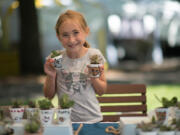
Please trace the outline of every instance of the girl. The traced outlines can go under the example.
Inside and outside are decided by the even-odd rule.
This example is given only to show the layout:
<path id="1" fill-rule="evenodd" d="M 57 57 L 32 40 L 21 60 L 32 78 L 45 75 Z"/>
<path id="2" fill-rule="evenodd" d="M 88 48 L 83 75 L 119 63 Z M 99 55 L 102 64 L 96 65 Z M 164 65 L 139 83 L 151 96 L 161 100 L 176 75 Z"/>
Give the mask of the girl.
<path id="1" fill-rule="evenodd" d="M 101 64 L 105 65 L 104 64 L 105 60 L 103 56 L 100 51 L 94 48 L 90 48 L 89 44 L 87 43 L 86 38 L 89 32 L 89 29 L 83 16 L 78 12 L 69 10 L 62 14 L 61 14 L 57 21 L 55 28 L 56 30 L 56 34 L 58 39 L 62 44 L 65 49 L 62 52 L 62 68 L 54 68 L 53 64 L 54 60 L 50 58 L 46 60 L 44 66 L 44 70 L 47 76 L 44 86 L 44 93 L 46 98 L 52 99 L 57 92 L 58 98 L 59 98 L 65 93 L 69 95 L 70 99 L 76 101 L 72 109 L 71 118 L 72 122 L 98 122 L 102 120 L 102 117 L 99 104 L 95 94 L 101 95 L 104 94 L 106 90 L 107 84 L 104 72 L 103 67 L 101 67 L 101 74 L 99 78 L 95 78 L 89 77 L 88 66 L 90 63 L 89 57 L 96 54 L 101 56 Z"/>

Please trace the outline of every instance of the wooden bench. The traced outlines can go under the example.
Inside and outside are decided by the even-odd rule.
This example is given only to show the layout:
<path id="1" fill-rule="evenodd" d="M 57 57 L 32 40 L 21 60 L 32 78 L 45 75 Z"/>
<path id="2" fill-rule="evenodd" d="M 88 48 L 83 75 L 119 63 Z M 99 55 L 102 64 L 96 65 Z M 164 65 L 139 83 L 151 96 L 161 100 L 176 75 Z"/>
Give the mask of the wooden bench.
<path id="1" fill-rule="evenodd" d="M 125 116 L 146 116 L 147 114 L 146 95 L 146 86 L 143 84 L 120 84 L 116 83 L 118 84 L 108 84 L 108 86 L 106 94 L 102 96 L 99 96 L 97 97 L 99 101 L 101 107 L 101 111 L 103 114 L 103 121 L 107 121 L 114 122 L 119 121 L 119 118 Z"/>

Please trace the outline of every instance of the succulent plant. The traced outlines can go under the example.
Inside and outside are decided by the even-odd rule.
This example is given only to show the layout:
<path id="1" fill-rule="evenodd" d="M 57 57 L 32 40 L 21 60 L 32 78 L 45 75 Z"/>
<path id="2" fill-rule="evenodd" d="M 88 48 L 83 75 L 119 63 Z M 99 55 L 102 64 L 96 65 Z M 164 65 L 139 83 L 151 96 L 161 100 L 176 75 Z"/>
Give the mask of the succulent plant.
<path id="1" fill-rule="evenodd" d="M 29 133 L 37 133 L 39 130 L 41 126 L 41 124 L 39 120 L 39 116 L 38 113 L 34 113 L 33 116 L 32 114 L 30 118 L 25 125 L 25 127 L 24 127 L 26 132 Z"/>
<path id="2" fill-rule="evenodd" d="M 32 108 L 36 108 L 36 102 L 32 100 L 29 100 L 28 103 L 28 107 Z"/>
<path id="3" fill-rule="evenodd" d="M 151 122 L 147 122 L 149 123 L 141 122 L 142 123 L 138 124 L 138 128 L 139 128 L 143 131 L 145 132 L 152 131 L 157 127 L 156 123 L 152 123 L 155 121 Z"/>
<path id="4" fill-rule="evenodd" d="M 54 51 L 51 51 L 51 58 L 57 57 L 57 56 L 61 55 L 61 52 L 56 50 L 52 50 Z"/>
<path id="5" fill-rule="evenodd" d="M 90 58 L 90 63 L 93 64 L 100 64 L 100 61 L 101 59 L 99 55 L 92 55 Z"/>
<path id="6" fill-rule="evenodd" d="M 13 101 L 12 102 L 12 108 L 21 108 L 22 104 L 23 104 L 21 100 L 17 100 L 17 99 Z"/>
<path id="7" fill-rule="evenodd" d="M 66 94 L 64 94 L 60 99 L 59 101 L 60 105 L 60 106 L 62 109 L 66 109 L 72 107 L 74 105 L 74 101 L 70 100 L 68 95 Z"/>
<path id="8" fill-rule="evenodd" d="M 160 131 L 172 131 L 174 129 L 170 126 L 164 125 L 161 125 L 159 128 Z"/>
<path id="9" fill-rule="evenodd" d="M 47 110 L 53 107 L 53 105 L 51 101 L 52 100 L 50 100 L 46 98 L 43 99 L 38 101 L 38 102 L 40 109 L 45 110 Z"/>
<path id="10" fill-rule="evenodd" d="M 172 97 L 172 99 L 170 99 L 170 100 L 165 97 L 162 97 L 162 99 L 158 99 L 160 98 L 155 95 L 156 99 L 161 103 L 162 103 L 162 107 L 164 108 L 173 107 L 171 106 L 176 106 L 178 102 L 178 101 L 177 97 Z"/>

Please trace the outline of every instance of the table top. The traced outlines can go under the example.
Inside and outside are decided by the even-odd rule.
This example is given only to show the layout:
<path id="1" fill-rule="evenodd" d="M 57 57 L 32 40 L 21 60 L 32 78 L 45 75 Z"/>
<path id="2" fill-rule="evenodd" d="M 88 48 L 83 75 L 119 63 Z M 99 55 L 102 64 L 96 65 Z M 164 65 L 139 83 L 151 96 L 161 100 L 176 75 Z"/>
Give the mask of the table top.
<path id="1" fill-rule="evenodd" d="M 83 123 L 83 126 L 79 133 L 79 135 L 114 135 L 111 133 L 106 133 L 105 129 L 110 126 L 112 126 L 117 129 L 119 127 L 119 123 L 115 122 L 117 123 L 105 122 L 101 122 L 97 123 L 92 123 L 94 124 L 87 123 Z M 78 126 L 79 128 L 80 123 L 74 123 L 72 124 L 74 132 L 76 129 L 77 131 Z"/>

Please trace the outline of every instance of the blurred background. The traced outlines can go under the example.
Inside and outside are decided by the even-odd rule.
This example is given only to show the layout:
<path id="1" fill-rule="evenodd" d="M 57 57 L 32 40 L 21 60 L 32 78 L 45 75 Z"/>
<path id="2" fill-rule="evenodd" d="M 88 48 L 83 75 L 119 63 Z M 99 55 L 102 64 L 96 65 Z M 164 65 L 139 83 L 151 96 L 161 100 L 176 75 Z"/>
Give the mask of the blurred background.
<path id="1" fill-rule="evenodd" d="M 160 97 L 167 96 L 170 98 L 176 95 L 180 100 L 180 13 L 180 0 L 0 0 L 0 105 L 9 105 L 11 100 L 17 98 L 25 100 L 28 99 L 38 99 L 43 97 L 43 85 L 45 77 L 43 70 L 43 66 L 46 56 L 53 50 L 62 48 L 61 44 L 58 42 L 54 28 L 58 16 L 67 9 L 71 9 L 81 12 L 85 17 L 90 28 L 90 34 L 87 40 L 92 47 L 100 49 L 106 58 L 108 63 L 106 66 L 106 71 L 108 83 L 143 83 L 147 85 L 147 95 L 148 111 L 160 105 L 154 97 L 154 93 Z M 54 104 L 57 104 L 56 97 L 54 97 Z"/>

